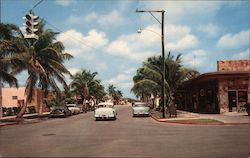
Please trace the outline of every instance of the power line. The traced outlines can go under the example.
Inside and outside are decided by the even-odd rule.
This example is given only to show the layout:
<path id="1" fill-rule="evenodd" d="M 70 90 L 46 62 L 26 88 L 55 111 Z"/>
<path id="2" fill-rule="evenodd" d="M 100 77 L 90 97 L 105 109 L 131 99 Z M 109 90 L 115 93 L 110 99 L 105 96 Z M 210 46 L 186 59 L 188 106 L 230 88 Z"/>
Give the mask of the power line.
<path id="1" fill-rule="evenodd" d="M 41 3 L 45 0 L 40 0 L 39 2 L 32 7 L 32 9 L 30 9 L 31 11 L 35 8 Z"/>
<path id="2" fill-rule="evenodd" d="M 89 48 L 93 49 L 97 51 L 102 51 L 102 50 L 95 48 L 92 46 L 86 43 L 82 40 L 81 40 L 69 35 L 70 34 L 65 33 L 60 29 L 52 24 L 45 20 L 44 19 L 45 23 L 46 23 L 61 33 L 63 33 L 72 39 L 74 39 L 74 40 L 79 42 L 85 46 Z"/>

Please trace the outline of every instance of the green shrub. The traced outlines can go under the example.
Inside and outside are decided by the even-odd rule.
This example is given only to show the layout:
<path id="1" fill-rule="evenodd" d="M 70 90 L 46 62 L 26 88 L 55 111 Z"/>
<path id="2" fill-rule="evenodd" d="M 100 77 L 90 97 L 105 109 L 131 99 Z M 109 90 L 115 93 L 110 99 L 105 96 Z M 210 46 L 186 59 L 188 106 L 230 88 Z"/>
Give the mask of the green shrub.
<path id="1" fill-rule="evenodd" d="M 3 107 L 2 106 L 2 110 L 3 116 L 7 116 L 6 115 L 7 108 Z"/>
<path id="2" fill-rule="evenodd" d="M 31 113 L 36 113 L 36 111 L 35 106 L 29 106 L 28 109 L 28 113 L 33 114 Z"/>
<path id="3" fill-rule="evenodd" d="M 13 111 L 16 116 L 21 110 L 21 107 L 13 107 Z"/>
<path id="4" fill-rule="evenodd" d="M 12 108 L 7 108 L 6 112 L 6 116 L 13 116 L 14 114 L 14 112 Z"/>

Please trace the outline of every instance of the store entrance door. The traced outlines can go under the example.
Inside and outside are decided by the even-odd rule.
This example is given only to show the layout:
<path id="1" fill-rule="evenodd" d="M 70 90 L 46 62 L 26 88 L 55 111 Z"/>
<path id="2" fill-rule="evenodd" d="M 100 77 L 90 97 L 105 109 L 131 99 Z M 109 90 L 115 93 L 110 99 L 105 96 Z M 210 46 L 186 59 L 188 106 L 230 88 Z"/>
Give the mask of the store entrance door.
<path id="1" fill-rule="evenodd" d="M 229 109 L 229 112 L 232 112 L 233 108 L 233 107 L 237 107 L 236 92 L 237 91 L 229 91 L 228 94 Z"/>

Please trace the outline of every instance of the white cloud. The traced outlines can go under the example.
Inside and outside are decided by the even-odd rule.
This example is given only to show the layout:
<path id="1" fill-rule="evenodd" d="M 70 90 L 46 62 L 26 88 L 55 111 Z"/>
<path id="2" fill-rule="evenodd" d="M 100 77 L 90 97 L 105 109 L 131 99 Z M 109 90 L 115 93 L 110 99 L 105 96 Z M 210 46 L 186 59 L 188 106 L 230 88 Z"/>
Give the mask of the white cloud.
<path id="1" fill-rule="evenodd" d="M 120 13 L 118 11 L 114 10 L 113 11 L 108 13 L 109 14 L 99 14 L 95 12 L 93 12 L 85 16 L 79 15 L 72 15 L 68 18 L 68 22 L 71 24 L 79 24 L 83 22 L 83 19 L 86 22 L 91 22 L 91 23 L 95 22 L 103 27 L 114 26 L 112 27 L 121 25 L 124 21 L 124 19 Z"/>
<path id="2" fill-rule="evenodd" d="M 204 36 L 208 36 L 213 37 L 217 35 L 219 31 L 219 28 L 215 25 L 210 23 L 206 25 L 199 25 L 197 28 L 197 30 L 205 34 L 204 35 Z"/>
<path id="3" fill-rule="evenodd" d="M 73 16 L 71 15 L 68 20 L 70 24 L 78 24 L 82 23 L 82 21 L 83 17 L 75 16 Z"/>
<path id="4" fill-rule="evenodd" d="M 130 68 L 121 72 L 124 72 L 122 73 L 121 73 L 116 76 L 115 77 L 105 81 L 104 82 L 108 84 L 112 84 L 118 88 L 118 89 L 121 88 L 132 88 L 133 84 L 132 78 L 133 78 L 135 70 L 137 69 L 134 68 Z"/>
<path id="5" fill-rule="evenodd" d="M 240 47 L 248 46 L 250 41 L 249 37 L 250 31 L 250 30 L 245 30 L 238 33 L 234 34 L 232 34 L 230 33 L 225 35 L 220 38 L 217 44 L 218 49 L 219 48 L 226 49 L 236 49 Z"/>
<path id="6" fill-rule="evenodd" d="M 95 13 L 91 13 L 86 16 L 84 18 L 85 21 L 90 22 L 96 20 L 98 17 L 99 16 Z"/>
<path id="7" fill-rule="evenodd" d="M 118 56 L 120 56 L 134 60 L 140 61 L 144 60 L 150 56 L 154 55 L 159 55 L 161 51 L 161 31 L 158 25 L 151 25 L 142 30 L 143 31 L 139 34 L 133 33 L 134 34 L 123 35 L 119 37 L 108 45 L 106 49 L 107 53 Z M 166 37 L 167 42 L 166 49 L 167 50 L 173 51 L 180 50 L 189 49 L 197 47 L 198 43 L 199 43 L 197 37 L 191 34 L 191 31 L 189 27 L 183 26 L 169 25 L 167 26 L 166 26 L 165 30 L 167 30 Z"/>
<path id="8" fill-rule="evenodd" d="M 244 51 L 233 55 L 232 58 L 235 59 L 241 59 L 250 60 L 250 49 L 248 49 Z"/>
<path id="9" fill-rule="evenodd" d="M 190 53 L 183 55 L 183 61 L 184 65 L 186 65 L 192 67 L 200 66 L 205 64 L 207 60 L 208 54 L 206 51 L 199 49 L 197 50 L 195 50 Z"/>
<path id="10" fill-rule="evenodd" d="M 91 57 L 90 55 L 93 50 L 94 49 L 98 49 L 104 46 L 108 43 L 108 39 L 106 38 L 106 34 L 102 32 L 98 32 L 95 30 L 90 30 L 87 35 L 88 36 L 85 36 L 81 33 L 73 29 L 71 29 L 67 31 L 60 34 L 57 39 L 58 40 L 64 43 L 65 49 L 66 47 L 66 51 L 74 56 L 86 54 L 88 54 L 89 55 L 84 57 Z"/>
<path id="11" fill-rule="evenodd" d="M 201 20 L 205 20 L 214 17 L 219 9 L 220 9 L 222 5 L 226 4 L 226 2 L 220 1 L 142 1 L 140 2 L 141 6 L 145 9 L 152 9 L 152 10 L 161 8 L 162 9 L 166 11 L 166 15 L 168 23 L 169 22 L 182 22 L 187 20 L 187 18 L 197 19 Z M 158 16 L 158 13 L 154 15 Z M 153 20 L 151 19 L 147 19 L 151 21 Z"/>
<path id="12" fill-rule="evenodd" d="M 177 42 L 176 43 L 172 42 L 167 43 L 167 48 L 170 50 L 182 50 L 187 49 L 194 48 L 198 45 L 198 41 L 196 37 L 196 36 L 188 34 L 186 35 L 182 38 L 182 39 Z"/>
<path id="13" fill-rule="evenodd" d="M 56 3 L 63 6 L 68 6 L 73 3 L 73 0 L 56 0 Z"/>
<path id="14" fill-rule="evenodd" d="M 116 26 L 122 24 L 123 20 L 123 18 L 118 11 L 115 10 L 109 13 L 110 14 L 103 15 L 99 15 L 97 20 L 98 24 L 105 26 L 111 26 L 109 25 Z"/>
<path id="15" fill-rule="evenodd" d="M 68 68 L 69 72 L 73 75 L 74 75 L 78 72 L 81 71 L 79 68 Z"/>
<path id="16" fill-rule="evenodd" d="M 148 57 L 154 54 L 153 52 L 147 50 L 143 51 L 144 50 L 138 50 L 134 47 L 132 47 L 133 45 L 131 41 L 127 41 L 124 39 L 119 39 L 113 42 L 107 47 L 106 51 L 110 54 L 117 56 L 120 56 L 134 60 L 141 61 L 142 61 Z M 138 44 L 139 44 L 139 42 L 135 42 Z"/>

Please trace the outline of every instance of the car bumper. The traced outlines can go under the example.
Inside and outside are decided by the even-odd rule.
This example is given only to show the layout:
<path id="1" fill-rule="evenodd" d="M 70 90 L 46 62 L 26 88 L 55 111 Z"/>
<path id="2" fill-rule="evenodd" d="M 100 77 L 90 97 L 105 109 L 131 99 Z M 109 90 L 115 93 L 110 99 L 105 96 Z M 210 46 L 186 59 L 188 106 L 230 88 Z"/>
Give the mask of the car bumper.
<path id="1" fill-rule="evenodd" d="M 148 112 L 135 112 L 134 111 L 133 116 L 149 116 L 151 114 Z"/>
<path id="2" fill-rule="evenodd" d="M 65 117 L 65 114 L 50 114 L 49 117 Z"/>
<path id="3" fill-rule="evenodd" d="M 113 115 L 95 115 L 95 118 L 98 120 L 110 119 L 114 119 L 117 117 Z"/>

